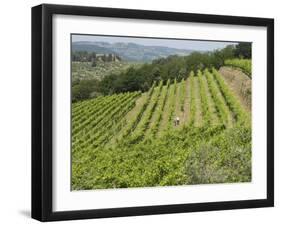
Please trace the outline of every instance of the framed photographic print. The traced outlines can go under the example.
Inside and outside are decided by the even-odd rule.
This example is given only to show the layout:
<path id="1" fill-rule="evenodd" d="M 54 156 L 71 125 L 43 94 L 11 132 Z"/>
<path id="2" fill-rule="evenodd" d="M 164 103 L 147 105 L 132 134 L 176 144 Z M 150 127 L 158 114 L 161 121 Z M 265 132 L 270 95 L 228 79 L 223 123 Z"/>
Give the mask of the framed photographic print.
<path id="1" fill-rule="evenodd" d="M 41 221 L 47 221 L 126 216 L 263 207 L 274 206 L 274 19 L 194 14 L 183 13 L 43 4 L 32 8 L 32 217 Z"/>

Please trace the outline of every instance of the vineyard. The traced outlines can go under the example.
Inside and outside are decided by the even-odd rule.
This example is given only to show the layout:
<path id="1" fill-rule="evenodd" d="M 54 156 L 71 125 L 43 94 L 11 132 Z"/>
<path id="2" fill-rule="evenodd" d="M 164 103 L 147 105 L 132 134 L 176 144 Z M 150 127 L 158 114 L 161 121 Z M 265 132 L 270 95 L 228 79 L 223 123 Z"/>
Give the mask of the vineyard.
<path id="1" fill-rule="evenodd" d="M 79 102 L 72 104 L 72 190 L 158 186 L 192 184 L 246 182 L 251 181 L 251 116 L 248 110 L 241 104 L 239 99 L 230 89 L 227 82 L 215 68 L 202 71 L 191 72 L 186 80 L 172 80 L 155 82 L 147 93 L 131 92 L 109 95 Z M 179 118 L 179 126 L 175 122 L 175 118 Z"/>
<path id="2" fill-rule="evenodd" d="M 225 65 L 230 66 L 235 68 L 239 68 L 241 70 L 251 78 L 252 72 L 252 63 L 250 59 L 229 59 L 225 61 Z"/>

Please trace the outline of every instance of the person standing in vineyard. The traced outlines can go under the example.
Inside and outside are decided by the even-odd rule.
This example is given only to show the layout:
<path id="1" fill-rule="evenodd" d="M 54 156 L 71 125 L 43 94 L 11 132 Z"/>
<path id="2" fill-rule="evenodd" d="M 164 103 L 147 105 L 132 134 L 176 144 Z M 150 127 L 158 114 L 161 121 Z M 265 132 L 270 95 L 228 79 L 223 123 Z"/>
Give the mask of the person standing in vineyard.
<path id="1" fill-rule="evenodd" d="M 175 126 L 179 125 L 180 120 L 178 116 L 176 116 L 174 120 L 174 124 Z"/>

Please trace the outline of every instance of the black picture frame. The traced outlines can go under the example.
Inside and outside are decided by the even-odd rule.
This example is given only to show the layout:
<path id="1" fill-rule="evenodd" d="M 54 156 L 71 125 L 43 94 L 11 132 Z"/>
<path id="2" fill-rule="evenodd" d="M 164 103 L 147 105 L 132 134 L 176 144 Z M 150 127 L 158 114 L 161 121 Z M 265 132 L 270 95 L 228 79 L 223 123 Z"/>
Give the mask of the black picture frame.
<path id="1" fill-rule="evenodd" d="M 75 6 L 57 5 L 43 4 L 32 8 L 32 218 L 43 221 L 71 220 L 75 219 L 98 218 L 130 216 L 140 215 L 161 214 L 202 211 L 240 209 L 246 208 L 269 207 L 274 206 L 274 19 L 230 16 L 182 13 L 172 12 L 151 11 L 124 9 Z M 56 212 L 52 210 L 52 115 L 52 38 L 52 19 L 55 14 L 105 17 L 116 18 L 141 19 L 154 20 L 205 23 L 232 25 L 262 26 L 267 28 L 267 199 L 217 202 L 186 204 L 178 204 L 150 206 L 86 210 L 79 210 Z"/>

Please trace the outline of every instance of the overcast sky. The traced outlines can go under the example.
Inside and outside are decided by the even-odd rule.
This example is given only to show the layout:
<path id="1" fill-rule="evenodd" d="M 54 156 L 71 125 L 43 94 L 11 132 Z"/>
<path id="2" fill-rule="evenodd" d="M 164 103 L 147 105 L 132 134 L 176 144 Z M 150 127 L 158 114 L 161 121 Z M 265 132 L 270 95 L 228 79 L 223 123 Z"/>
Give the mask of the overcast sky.
<path id="1" fill-rule="evenodd" d="M 219 41 L 221 42 L 213 41 L 206 41 L 184 40 L 163 39 L 151 38 L 136 38 L 128 37 L 108 36 L 104 36 L 84 35 L 72 35 L 72 40 L 73 42 L 82 41 L 100 41 L 104 42 L 113 43 L 120 42 L 129 43 L 129 42 L 147 46 L 162 46 L 174 48 L 184 49 L 188 49 L 202 51 L 211 51 L 211 50 L 224 48 L 227 45 L 232 44 L 236 44 L 238 43 L 231 42 L 227 42 Z"/>

